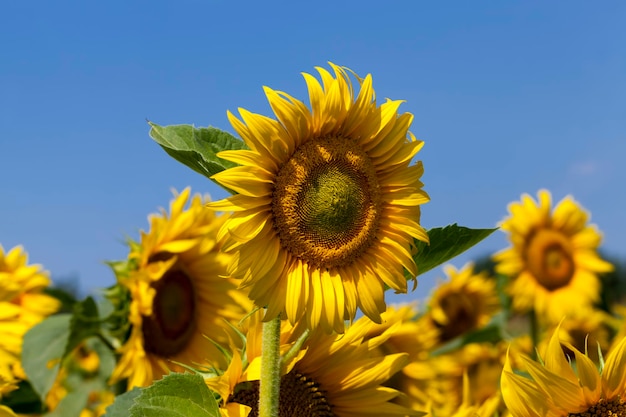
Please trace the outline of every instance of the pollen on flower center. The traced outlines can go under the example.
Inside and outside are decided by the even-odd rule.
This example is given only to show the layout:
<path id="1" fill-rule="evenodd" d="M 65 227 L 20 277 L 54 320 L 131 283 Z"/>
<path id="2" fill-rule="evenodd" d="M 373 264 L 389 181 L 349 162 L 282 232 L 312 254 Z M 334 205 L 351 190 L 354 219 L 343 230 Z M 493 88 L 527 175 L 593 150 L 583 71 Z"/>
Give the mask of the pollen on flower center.
<path id="1" fill-rule="evenodd" d="M 152 308 L 152 315 L 144 318 L 142 326 L 146 351 L 165 357 L 171 356 L 183 350 L 190 340 L 196 327 L 195 311 L 196 307 L 193 284 L 188 276 L 182 270 L 170 270 L 159 280 L 152 285 L 155 291 Z"/>
<path id="2" fill-rule="evenodd" d="M 319 384 L 306 376 L 301 374 L 294 370 L 282 377 L 281 380 L 279 404 L 279 417 L 289 417 L 293 416 L 304 417 L 333 417 L 332 407 L 328 400 L 324 391 L 320 389 Z M 254 381 L 250 382 L 245 382 L 235 389 L 235 394 L 230 397 L 228 401 L 246 405 L 252 408 L 247 417 L 258 417 L 259 387 L 259 381 Z"/>
<path id="3" fill-rule="evenodd" d="M 375 170 L 367 154 L 353 141 L 343 138 L 328 138 L 308 141 L 300 147 L 278 173 L 272 203 L 272 211 L 281 242 L 291 254 L 319 267 L 329 268 L 347 265 L 357 258 L 371 245 L 375 238 L 381 209 L 381 196 Z"/>
<path id="4" fill-rule="evenodd" d="M 561 233 L 547 229 L 541 229 L 531 238 L 527 247 L 526 255 L 529 269 L 537 281 L 547 290 L 552 291 L 568 285 L 573 276 L 575 269 L 569 242 Z"/>
<path id="5" fill-rule="evenodd" d="M 616 417 L 626 417 L 626 405 L 622 399 L 619 396 L 611 400 L 600 399 L 597 404 L 595 404 L 585 411 L 581 413 L 570 413 L 568 417 Z"/>

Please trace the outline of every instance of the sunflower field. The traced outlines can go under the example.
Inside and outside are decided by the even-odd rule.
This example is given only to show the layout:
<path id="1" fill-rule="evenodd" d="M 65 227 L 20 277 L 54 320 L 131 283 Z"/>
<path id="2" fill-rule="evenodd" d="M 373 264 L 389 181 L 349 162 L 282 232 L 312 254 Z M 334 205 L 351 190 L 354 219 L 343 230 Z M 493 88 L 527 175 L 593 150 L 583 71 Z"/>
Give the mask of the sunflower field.
<path id="1" fill-rule="evenodd" d="M 175 191 L 168 208 L 150 215 L 147 228 L 137 237 L 127 239 L 128 257 L 107 262 L 117 283 L 84 300 L 53 286 L 46 269 L 30 262 L 24 247 L 0 248 L 0 416 L 85 417 L 208 417 L 509 416 L 626 416 L 626 316 L 623 266 L 600 256 L 602 234 L 572 196 L 554 202 L 549 190 L 532 190 L 509 204 L 507 216 L 493 221 L 498 227 L 472 228 L 452 224 L 427 230 L 420 225 L 421 206 L 431 200 L 421 179 L 424 169 L 418 153 L 424 144 L 409 131 L 414 115 L 400 111 L 402 100 L 377 100 L 371 75 L 361 77 L 348 69 L 331 63 L 314 74 L 303 74 L 308 92 L 308 104 L 282 91 L 263 88 L 273 114 L 269 117 L 242 109 L 227 116 L 239 138 L 216 128 L 150 123 L 150 135 L 170 156 L 229 191 L 231 196 L 217 202 L 187 189 Z M 414 289 L 423 273 L 443 265 L 444 276 L 426 300 L 395 306 L 385 300 L 390 292 L 405 293 Z M 462 266 L 453 264 L 454 258 L 493 233 L 505 233 L 510 245 L 490 256 Z"/>

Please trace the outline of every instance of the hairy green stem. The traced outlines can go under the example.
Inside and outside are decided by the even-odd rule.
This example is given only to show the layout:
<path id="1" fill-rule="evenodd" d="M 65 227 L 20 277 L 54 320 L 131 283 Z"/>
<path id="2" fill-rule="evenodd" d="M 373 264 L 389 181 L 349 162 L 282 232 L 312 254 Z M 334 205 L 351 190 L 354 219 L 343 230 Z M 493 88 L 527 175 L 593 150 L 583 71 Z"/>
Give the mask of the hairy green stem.
<path id="1" fill-rule="evenodd" d="M 289 363 L 300 351 L 304 343 L 308 337 L 310 332 L 308 328 L 306 328 L 296 341 L 292 347 L 282 356 L 281 361 L 281 370 L 284 370 Z"/>
<path id="2" fill-rule="evenodd" d="M 281 322 L 279 316 L 267 322 L 263 323 L 261 368 L 259 395 L 259 417 L 279 417 L 280 372 L 281 367 L 280 348 L 280 334 Z"/>

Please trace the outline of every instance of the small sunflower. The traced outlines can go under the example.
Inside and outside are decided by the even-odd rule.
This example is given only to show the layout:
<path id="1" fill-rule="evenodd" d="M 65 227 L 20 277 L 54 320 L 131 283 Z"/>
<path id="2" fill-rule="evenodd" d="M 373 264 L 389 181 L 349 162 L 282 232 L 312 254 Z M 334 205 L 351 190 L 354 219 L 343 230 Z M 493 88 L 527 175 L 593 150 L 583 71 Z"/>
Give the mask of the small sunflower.
<path id="1" fill-rule="evenodd" d="M 622 339 L 611 349 L 600 371 L 590 358 L 568 343 L 559 342 L 559 332 L 555 331 L 551 338 L 542 362 L 542 366 L 529 358 L 525 358 L 526 369 L 531 379 L 514 373 L 508 358 L 505 364 L 501 379 L 502 394 L 509 411 L 513 417 L 577 417 L 610 416 L 621 417 L 626 416 L 626 405 L 623 401 L 626 397 L 626 338 Z M 563 354 L 562 343 L 572 355 L 568 358 Z"/>
<path id="2" fill-rule="evenodd" d="M 609 350 L 613 333 L 610 322 L 615 321 L 613 317 L 604 311 L 594 308 L 581 308 L 563 318 L 558 328 L 560 340 L 564 341 L 572 345 L 580 351 L 588 351 L 587 355 L 597 364 L 599 361 L 598 347 L 604 355 Z M 547 344 L 550 338 L 546 336 L 538 348 L 541 352 Z M 557 326 L 553 326 L 548 335 L 552 334 Z"/>
<path id="3" fill-rule="evenodd" d="M 240 280 L 243 287 L 251 286 L 250 297 L 260 306 L 266 306 L 268 320 L 284 312 L 292 324 L 304 316 L 310 329 L 321 326 L 327 331 L 344 332 L 344 321 L 353 319 L 358 307 L 375 322 L 380 322 L 380 313 L 385 310 L 385 285 L 399 292 L 407 292 L 405 269 L 415 278 L 417 267 L 412 257 L 415 239 L 427 242 L 428 236 L 420 224 L 420 205 L 430 201 L 420 180 L 423 170 L 421 162 L 410 164 L 423 145 L 408 130 L 413 118 L 409 113 L 397 114 L 401 101 L 388 101 L 377 107 L 371 75 L 358 79 L 360 90 L 356 93 L 347 69 L 331 64 L 334 74 L 317 67 L 322 83 L 309 74 L 303 74 L 308 87 L 311 107 L 285 93 L 265 88 L 266 95 L 278 121 L 240 109 L 242 121 L 228 113 L 231 124 L 251 150 L 222 151 L 218 156 L 241 165 L 214 175 L 214 179 L 238 194 L 211 205 L 213 209 L 233 212 L 218 235 L 230 237 L 225 250 L 236 254 L 228 272 Z"/>
<path id="4" fill-rule="evenodd" d="M 40 265 L 29 265 L 27 255 L 21 246 L 14 247 L 7 253 L 0 244 L 0 368 L 10 370 L 14 377 L 25 379 L 20 363 L 23 338 L 26 332 L 35 325 L 57 311 L 61 304 L 57 299 L 43 293 L 44 289 L 49 286 L 51 282 L 47 272 L 42 270 Z"/>
<path id="5" fill-rule="evenodd" d="M 539 190 L 537 203 L 528 195 L 523 195 L 521 201 L 509 204 L 510 217 L 501 222 L 501 228 L 510 233 L 511 247 L 495 255 L 496 271 L 512 278 L 508 291 L 512 298 L 513 309 L 524 313 L 534 308 L 540 318 L 544 318 L 553 323 L 558 323 L 562 317 L 571 311 L 598 301 L 600 285 L 598 274 L 611 271 L 614 266 L 598 257 L 597 249 L 601 241 L 601 236 L 594 226 L 588 224 L 589 216 L 571 197 L 566 197 L 551 211 L 551 194 L 545 190 Z"/>
<path id="6" fill-rule="evenodd" d="M 319 330 L 313 331 L 300 352 L 283 369 L 280 388 L 279 417 L 320 417 L 395 416 L 418 416 L 424 414 L 390 402 L 401 394 L 397 390 L 381 386 L 409 361 L 406 353 L 379 355 L 378 349 L 399 326 L 394 325 L 374 338 L 367 339 L 373 323 L 365 316 L 350 325 L 344 335 L 331 335 Z M 221 405 L 223 416 L 239 416 L 244 405 L 246 413 L 250 409 L 248 417 L 258 416 L 259 358 L 246 351 L 247 361 L 242 361 L 240 354 L 235 354 L 227 372 L 221 376 L 207 381 L 208 386 L 217 391 L 224 400 Z M 281 351 L 286 351 L 294 334 L 294 329 L 284 320 L 281 331 Z M 258 335 L 261 321 L 259 317 L 253 320 L 258 324 L 247 331 Z M 259 353 L 257 344 L 253 341 L 250 347 L 253 352 Z"/>
<path id="7" fill-rule="evenodd" d="M 478 329 L 486 325 L 500 308 L 500 304 L 496 288 L 496 282 L 488 277 L 486 272 L 475 273 L 471 263 L 459 270 L 448 264 L 444 269 L 448 280 L 439 284 L 433 292 L 429 300 L 427 316 L 440 331 L 439 343 L 443 344 L 461 335 Z"/>
<path id="8" fill-rule="evenodd" d="M 191 365 L 204 364 L 221 356 L 214 343 L 227 343 L 226 321 L 235 322 L 241 319 L 248 310 L 251 304 L 245 295 L 237 290 L 234 282 L 224 277 L 230 256 L 220 251 L 220 244 L 216 239 L 217 231 L 223 222 L 223 217 L 218 217 L 205 207 L 206 202 L 198 195 L 191 198 L 188 187 L 171 201 L 169 217 L 166 212 L 150 217 L 150 231 L 141 233 L 141 243 L 132 245 L 129 258 L 134 266 L 126 273 L 118 276 L 118 281 L 129 290 L 131 297 L 129 320 L 132 327 L 128 339 L 120 349 L 121 357 L 112 375 L 112 383 L 128 377 L 128 387 L 145 386 L 173 370 L 184 371 L 182 367 L 173 362 Z M 190 199 L 189 208 L 184 208 Z"/>

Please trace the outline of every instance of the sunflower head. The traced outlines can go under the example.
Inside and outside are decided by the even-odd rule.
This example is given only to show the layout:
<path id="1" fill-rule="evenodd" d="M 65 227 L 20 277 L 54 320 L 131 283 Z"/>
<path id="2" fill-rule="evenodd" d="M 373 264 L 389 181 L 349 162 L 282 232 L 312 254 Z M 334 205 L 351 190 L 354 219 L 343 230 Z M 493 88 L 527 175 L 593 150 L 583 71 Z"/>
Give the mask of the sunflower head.
<path id="1" fill-rule="evenodd" d="M 476 330 L 487 324 L 500 307 L 495 280 L 488 277 L 486 272 L 475 273 L 473 264 L 469 264 L 459 270 L 450 265 L 445 267 L 445 272 L 449 279 L 436 287 L 428 303 L 428 316 L 440 331 L 439 343 L 444 343 L 470 331 Z"/>
<path id="2" fill-rule="evenodd" d="M 415 278 L 418 270 L 412 257 L 414 239 L 428 241 L 427 233 L 420 225 L 420 205 L 429 200 L 420 180 L 423 170 L 421 162 L 410 164 L 422 145 L 408 130 L 414 116 L 397 112 L 401 101 L 388 101 L 381 105 L 377 105 L 370 75 L 353 83 L 348 69 L 331 64 L 332 72 L 317 67 L 322 82 L 309 74 L 304 74 L 309 93 L 310 107 L 286 93 L 264 88 L 276 120 L 240 109 L 241 120 L 229 113 L 230 122 L 250 149 L 221 152 L 218 156 L 241 165 L 215 175 L 213 179 L 239 194 L 210 205 L 213 209 L 233 212 L 218 235 L 229 238 L 224 250 L 235 254 L 228 273 L 241 280 L 241 285 L 250 287 L 250 296 L 258 305 L 267 307 L 267 319 L 283 313 L 293 324 L 304 316 L 310 329 L 320 325 L 328 331 L 344 332 L 344 321 L 353 319 L 358 308 L 376 322 L 380 322 L 380 313 L 385 310 L 384 291 L 386 285 L 397 291 L 407 292 L 405 269 Z"/>
<path id="3" fill-rule="evenodd" d="M 367 415 L 404 416 L 418 416 L 424 414 L 393 403 L 394 399 L 401 395 L 397 390 L 382 386 L 409 361 L 406 353 L 380 354 L 380 346 L 401 327 L 397 322 L 381 332 L 373 332 L 374 323 L 365 316 L 351 324 L 343 335 L 329 334 L 319 329 L 312 331 L 299 352 L 285 364 L 281 372 L 279 416 L 324 417 L 343 417 Z M 221 396 L 221 415 L 231 417 L 240 415 L 242 406 L 250 410 L 248 417 L 258 416 L 260 352 L 258 348 L 258 337 L 261 330 L 261 318 L 259 312 L 250 317 L 246 332 L 247 338 L 245 355 L 234 351 L 228 370 L 221 375 L 207 380 L 207 385 Z M 286 352 L 293 344 L 294 335 L 298 336 L 299 327 L 292 327 L 286 320 L 281 325 L 281 352 Z M 379 333 L 370 338 L 373 333 Z"/>
<path id="4" fill-rule="evenodd" d="M 227 343 L 227 322 L 237 322 L 251 306 L 247 296 L 229 279 L 224 278 L 231 256 L 220 252 L 221 245 L 217 240 L 217 231 L 224 221 L 205 207 L 205 201 L 198 195 L 190 197 L 190 190 L 186 189 L 172 200 L 169 213 L 165 212 L 150 217 L 150 231 L 141 233 L 141 243 L 131 245 L 127 268 L 118 269 L 118 282 L 126 288 L 131 300 L 128 312 L 131 329 L 128 338 L 120 350 L 122 356 L 112 376 L 113 381 L 129 377 L 129 387 L 146 385 L 171 370 L 184 370 L 172 361 L 192 366 L 221 359 L 221 355 L 214 343 Z"/>
<path id="5" fill-rule="evenodd" d="M 564 198 L 552 209 L 550 192 L 540 189 L 537 202 L 527 195 L 523 195 L 521 201 L 509 204 L 510 216 L 501 223 L 501 229 L 508 233 L 513 246 L 493 256 L 496 263 L 496 271 L 512 278 L 508 290 L 512 298 L 513 308 L 523 313 L 533 308 L 543 318 L 554 324 L 558 323 L 563 316 L 571 311 L 598 301 L 600 285 L 597 274 L 611 271 L 614 266 L 598 257 L 597 248 L 601 241 L 601 236 L 594 226 L 588 224 L 589 216 L 571 197 Z"/>
<path id="6" fill-rule="evenodd" d="M 541 365 L 527 357 L 524 360 L 529 378 L 515 373 L 508 358 L 505 363 L 501 378 L 501 386 L 503 398 L 510 412 L 513 417 L 524 416 L 530 417 L 551 416 L 626 416 L 626 405 L 624 401 L 626 394 L 626 338 L 620 340 L 609 352 L 603 365 L 599 369 L 590 358 L 568 343 L 560 341 L 558 328 L 551 337 Z M 563 345 L 569 353 L 569 357 L 564 356 Z"/>

